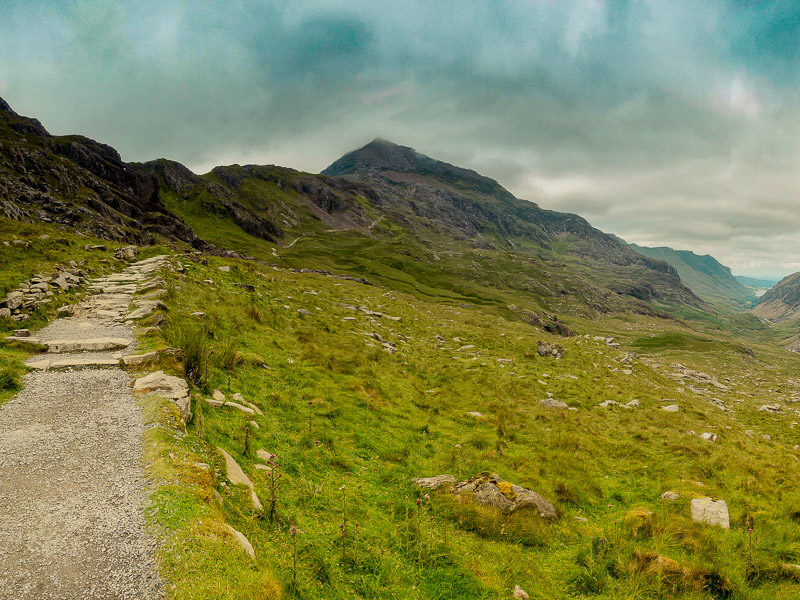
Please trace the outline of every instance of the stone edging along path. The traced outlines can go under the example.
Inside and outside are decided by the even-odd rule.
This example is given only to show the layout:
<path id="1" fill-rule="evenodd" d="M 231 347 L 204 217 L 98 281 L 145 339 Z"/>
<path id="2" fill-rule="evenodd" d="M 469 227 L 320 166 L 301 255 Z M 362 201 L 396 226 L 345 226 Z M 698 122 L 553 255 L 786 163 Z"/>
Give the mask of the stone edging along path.
<path id="1" fill-rule="evenodd" d="M 130 318 L 144 316 L 156 308 L 157 299 L 134 301 L 134 292 L 158 287 L 157 274 L 167 257 L 162 255 L 132 264 L 122 272 L 90 282 L 92 294 L 75 307 L 72 316 L 60 318 L 29 338 L 24 330 L 19 338 L 47 347 L 47 354 L 40 354 L 27 363 L 34 370 L 26 376 L 23 391 L 0 408 L 0 600 L 96 599 L 103 598 L 152 600 L 163 596 L 163 585 L 156 571 L 156 541 L 144 525 L 143 508 L 147 498 L 142 458 L 143 425 L 141 411 L 133 395 L 129 376 L 117 365 L 136 348 Z M 135 313 L 127 313 L 132 302 Z"/>

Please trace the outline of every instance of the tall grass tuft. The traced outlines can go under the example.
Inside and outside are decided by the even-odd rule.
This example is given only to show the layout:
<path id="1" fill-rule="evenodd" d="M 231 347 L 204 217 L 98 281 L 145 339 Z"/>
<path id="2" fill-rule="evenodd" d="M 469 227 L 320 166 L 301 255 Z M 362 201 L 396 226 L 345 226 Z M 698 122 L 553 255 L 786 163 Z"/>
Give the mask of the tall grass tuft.
<path id="1" fill-rule="evenodd" d="M 203 327 L 182 322 L 171 322 L 165 333 L 167 340 L 174 346 L 183 351 L 184 355 L 184 375 L 195 385 L 202 390 L 207 390 L 209 373 L 213 365 L 214 353 L 206 332 Z"/>
<path id="2" fill-rule="evenodd" d="M 20 374 L 21 370 L 19 364 L 13 361 L 6 359 L 0 359 L 0 390 L 17 391 L 20 387 Z"/>

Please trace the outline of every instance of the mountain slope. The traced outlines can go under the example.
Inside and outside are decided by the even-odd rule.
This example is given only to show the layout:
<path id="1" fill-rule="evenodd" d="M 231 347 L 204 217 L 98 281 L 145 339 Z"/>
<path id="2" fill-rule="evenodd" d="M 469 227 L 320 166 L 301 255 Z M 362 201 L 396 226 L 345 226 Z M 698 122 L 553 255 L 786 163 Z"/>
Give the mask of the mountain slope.
<path id="1" fill-rule="evenodd" d="M 243 251 L 266 260 L 281 259 L 287 265 L 341 270 L 381 280 L 405 281 L 407 285 L 428 291 L 447 289 L 456 299 L 511 303 L 496 292 L 509 289 L 527 291 L 531 300 L 552 311 L 566 302 L 601 311 L 631 309 L 639 301 L 670 305 L 703 306 L 703 302 L 681 283 L 674 269 L 664 262 L 641 256 L 616 239 L 597 230 L 579 216 L 544 210 L 535 204 L 518 199 L 492 179 L 427 157 L 407 148 L 378 139 L 357 151 L 347 154 L 317 176 L 277 166 L 237 165 L 218 167 L 199 177 L 176 163 L 162 160 L 137 165 L 144 171 L 160 178 L 164 203 L 191 224 L 201 237 L 219 245 L 234 238 Z"/>
<path id="2" fill-rule="evenodd" d="M 755 296 L 753 292 L 742 284 L 731 272 L 730 268 L 721 264 L 713 257 L 709 255 L 698 255 L 690 251 L 673 249 L 668 247 L 645 247 L 630 243 L 631 248 L 644 255 L 666 261 L 676 269 L 682 281 L 700 297 L 711 304 L 739 308 L 749 308 L 755 303 Z"/>
<path id="3" fill-rule="evenodd" d="M 104 239 L 132 241 L 141 244 L 152 244 L 159 238 L 182 241 L 202 248 L 202 243 L 187 225 L 168 211 L 160 201 L 158 180 L 124 163 L 117 152 L 111 147 L 82 136 L 51 136 L 38 120 L 17 115 L 6 102 L 0 99 L 0 215 L 26 222 L 41 221 L 59 223 L 80 232 Z"/>
<path id="4" fill-rule="evenodd" d="M 125 164 L 113 148 L 81 136 L 51 136 L 37 120 L 21 117 L 2 101 L 0 117 L 0 214 L 17 220 L 52 222 L 98 238 L 148 244 L 160 241 L 178 241 L 219 254 L 221 246 L 266 261 L 278 261 L 287 266 L 341 271 L 381 282 L 393 282 L 429 295 L 445 296 L 454 301 L 520 306 L 520 297 L 526 301 L 522 310 L 568 314 L 635 310 L 654 312 L 650 306 L 704 308 L 703 302 L 680 282 L 676 271 L 666 263 L 640 255 L 616 239 L 597 230 L 579 216 L 549 211 L 515 197 L 491 178 L 423 156 L 411 149 L 379 140 L 342 157 L 319 175 L 271 165 L 219 166 L 201 177 L 173 161 L 162 159 L 141 164 Z"/>
<path id="5" fill-rule="evenodd" d="M 761 318 L 776 321 L 784 321 L 800 317 L 800 271 L 781 279 L 776 285 L 768 290 L 760 299 L 757 305 L 752 309 L 752 313 Z"/>

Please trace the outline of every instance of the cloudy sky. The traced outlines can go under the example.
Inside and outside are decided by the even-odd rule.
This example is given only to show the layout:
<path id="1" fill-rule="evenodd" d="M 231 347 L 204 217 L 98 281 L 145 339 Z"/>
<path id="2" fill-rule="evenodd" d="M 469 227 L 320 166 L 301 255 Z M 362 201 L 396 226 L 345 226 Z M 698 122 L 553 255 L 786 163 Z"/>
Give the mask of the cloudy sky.
<path id="1" fill-rule="evenodd" d="M 39 117 L 52 133 L 81 133 L 115 146 L 130 161 L 166 156 L 204 173 L 216 164 L 273 163 L 317 172 L 342 154 L 380 136 L 495 178 L 517 195 L 549 208 L 580 213 L 596 226 L 642 245 L 664 245 L 712 254 L 739 274 L 781 275 L 800 270 L 800 5 L 794 1 L 722 0 L 449 0 L 229 1 L 165 0 L 4 0 L 0 5 L 0 93 L 18 113 Z"/>

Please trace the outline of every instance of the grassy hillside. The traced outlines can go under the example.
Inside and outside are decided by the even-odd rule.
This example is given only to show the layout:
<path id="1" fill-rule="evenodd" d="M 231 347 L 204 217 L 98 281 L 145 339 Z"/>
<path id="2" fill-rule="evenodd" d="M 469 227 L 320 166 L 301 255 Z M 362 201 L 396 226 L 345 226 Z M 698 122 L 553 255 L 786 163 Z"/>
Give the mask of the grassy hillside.
<path id="1" fill-rule="evenodd" d="M 601 598 L 792 598 L 798 593 L 797 572 L 787 565 L 800 562 L 796 445 L 800 437 L 792 425 L 792 402 L 799 397 L 796 357 L 759 339 L 758 325 L 739 322 L 718 330 L 632 314 L 566 322 L 580 337 L 557 339 L 519 320 L 519 312 L 492 305 L 462 307 L 452 302 L 449 289 L 401 290 L 237 261 L 184 261 L 188 273 L 173 277 L 167 303 L 168 328 L 148 334 L 149 344 L 183 343 L 210 361 L 196 381 L 202 398 L 217 389 L 229 396 L 237 392 L 264 412 L 254 416 L 197 402 L 189 436 L 177 444 L 177 470 L 190 472 L 195 461 L 213 465 L 216 476 L 202 484 L 208 492 L 192 499 L 177 489 L 158 495 L 156 522 L 184 531 L 186 543 L 167 548 L 164 558 L 176 598 L 205 597 L 256 598 L 258 573 L 276 577 L 285 597 L 322 598 L 507 598 L 516 584 L 536 598 L 596 597 Z M 538 492 L 557 507 L 560 517 L 550 524 L 533 513 L 506 515 L 434 491 L 429 499 L 410 483 L 413 477 L 451 474 L 461 481 L 485 470 Z M 192 541 L 192 533 L 216 507 L 211 490 L 222 494 L 224 517 L 251 540 L 257 555 L 254 565 Z M 217 446 L 233 454 L 251 478 L 267 512 L 253 514 L 246 491 L 226 486 Z M 691 522 L 688 501 L 703 496 L 726 499 L 731 512 L 731 530 Z M 267 515 L 271 496 L 269 472 L 256 469 L 259 448 L 276 454 L 280 477 L 274 521 Z M 537 340 L 564 344 L 564 359 L 544 358 L 535 353 Z M 675 362 L 707 373 L 717 384 L 687 378 Z M 760 404 L 780 402 L 783 416 L 757 412 Z M 568 405 L 568 409 L 549 409 L 539 401 L 550 395 Z M 603 401 L 627 402 L 639 400 L 638 408 L 599 407 Z M 665 490 L 682 495 L 675 503 L 659 498 Z M 704 431 L 718 434 L 716 443 L 699 438 Z M 608 335 L 623 345 L 618 350 L 605 343 Z M 678 404 L 678 414 L 661 410 L 667 404 Z"/>
<path id="2" fill-rule="evenodd" d="M 676 269 L 682 281 L 698 295 L 710 304 L 723 308 L 741 310 L 752 307 L 756 301 L 756 297 L 753 291 L 732 275 L 730 268 L 723 265 L 709 255 L 700 256 L 690 251 L 680 250 L 674 250 L 668 247 L 649 248 L 631 244 L 633 249 L 649 257 L 666 261 Z"/>

